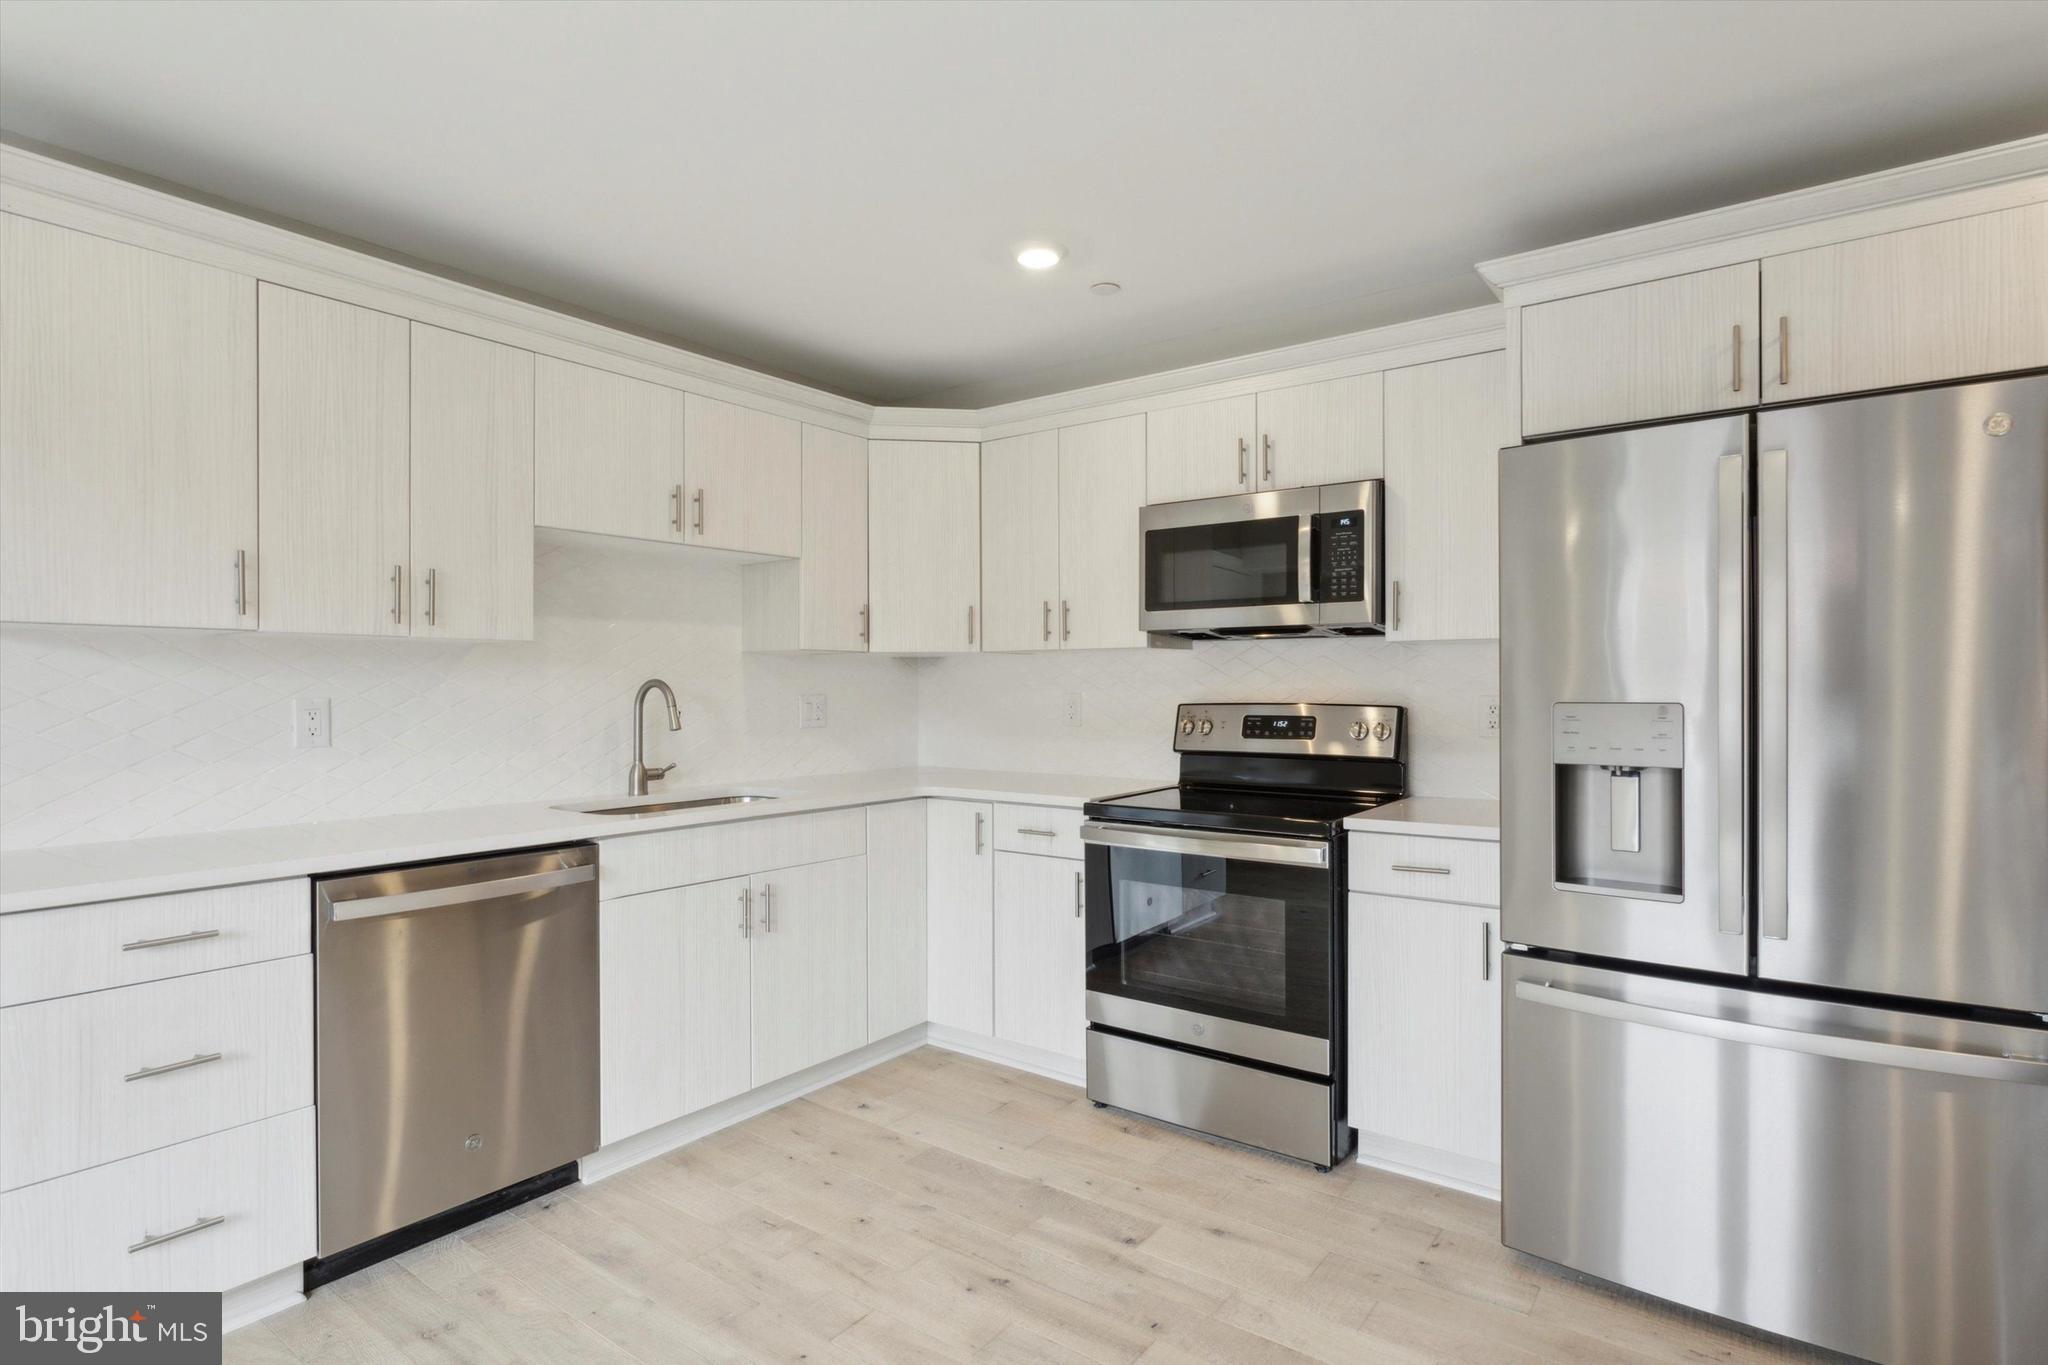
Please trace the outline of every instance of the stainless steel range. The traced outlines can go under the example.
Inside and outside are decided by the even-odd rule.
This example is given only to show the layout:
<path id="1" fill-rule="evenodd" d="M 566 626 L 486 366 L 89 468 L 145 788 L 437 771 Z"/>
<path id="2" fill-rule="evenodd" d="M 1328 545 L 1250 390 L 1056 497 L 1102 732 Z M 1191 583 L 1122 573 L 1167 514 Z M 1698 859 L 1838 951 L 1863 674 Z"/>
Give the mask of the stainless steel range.
<path id="1" fill-rule="evenodd" d="M 1085 810 L 1087 942 L 1088 1092 L 1094 1102 L 1301 1159 L 1327 1171 L 1352 1148 L 1343 1095 L 1345 818 L 1406 794 L 1406 716 L 1400 707 L 1280 703 L 1181 705 L 1172 738 L 1180 759 L 1179 783 L 1087 804 Z"/>

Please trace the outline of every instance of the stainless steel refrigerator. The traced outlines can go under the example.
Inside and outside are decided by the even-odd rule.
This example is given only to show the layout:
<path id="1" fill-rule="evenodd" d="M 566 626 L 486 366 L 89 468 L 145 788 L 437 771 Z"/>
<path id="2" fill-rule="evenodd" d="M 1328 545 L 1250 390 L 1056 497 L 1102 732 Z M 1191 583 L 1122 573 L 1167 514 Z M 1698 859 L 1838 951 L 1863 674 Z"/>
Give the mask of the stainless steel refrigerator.
<path id="1" fill-rule="evenodd" d="M 1501 468 L 1503 743 L 1504 1239 L 1511 1247 L 1705 1311 L 1883 1362 L 2038 1362 L 2048 1340 L 2048 374 L 1573 437 L 1503 451 Z"/>

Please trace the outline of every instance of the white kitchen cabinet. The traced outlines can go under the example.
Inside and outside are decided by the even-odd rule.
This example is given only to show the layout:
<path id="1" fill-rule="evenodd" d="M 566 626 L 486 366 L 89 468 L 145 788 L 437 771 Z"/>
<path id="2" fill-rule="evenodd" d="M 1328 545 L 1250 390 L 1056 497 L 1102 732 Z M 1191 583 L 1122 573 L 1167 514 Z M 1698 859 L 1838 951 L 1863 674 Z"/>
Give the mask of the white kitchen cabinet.
<path id="1" fill-rule="evenodd" d="M 1349 951 L 1350 1048 L 1349 1121 L 1360 1133 L 1360 1155 L 1450 1177 L 1483 1188 L 1498 1188 L 1500 1153 L 1500 987 L 1498 977 L 1498 911 L 1487 907 L 1354 894 L 1350 898 Z"/>
<path id="2" fill-rule="evenodd" d="M 867 823 L 860 807 L 745 819 L 607 839 L 600 862 L 599 891 L 600 900 L 693 883 L 737 877 L 781 867 L 853 856 L 865 852 Z"/>
<path id="3" fill-rule="evenodd" d="M 415 637 L 530 640 L 533 629 L 533 450 L 534 356 L 527 351 L 415 322 L 411 329 L 410 518 L 411 569 L 410 630 Z"/>
<path id="4" fill-rule="evenodd" d="M 688 544 L 785 557 L 798 556 L 802 549 L 801 487 L 803 462 L 801 424 L 796 420 L 689 393 L 684 408 L 685 506 L 683 510 L 684 539 Z"/>
<path id="5" fill-rule="evenodd" d="M 763 1085 L 858 1048 L 867 1038 L 865 947 L 865 857 L 855 857 L 764 873 L 753 879 L 752 1082 Z"/>
<path id="6" fill-rule="evenodd" d="M 2038 203 L 1767 258 L 1762 264 L 1764 400 L 1781 401 L 1983 375 L 2048 365 L 2048 203 Z"/>
<path id="7" fill-rule="evenodd" d="M 737 877 L 688 887 L 681 897 L 681 975 L 675 991 L 682 1003 L 682 1059 L 683 1112 L 693 1112 L 746 1091 L 753 1082 L 755 982 L 752 913 L 755 879 Z"/>
<path id="8" fill-rule="evenodd" d="M 1149 411 L 1146 416 L 1147 475 L 1146 502 L 1160 503 L 1254 491 L 1256 483 L 1252 454 L 1258 426 L 1258 401 L 1256 395 L 1244 395 Z"/>
<path id="9" fill-rule="evenodd" d="M 546 356 L 537 356 L 534 380 L 534 521 L 539 526 L 665 542 L 683 540 L 685 461 L 685 395 L 679 390 Z"/>
<path id="10" fill-rule="evenodd" d="M 870 578 L 870 649 L 876 653 L 927 654 L 973 652 L 979 648 L 980 550 L 980 463 L 977 443 L 882 440 L 870 442 L 869 491 Z"/>
<path id="11" fill-rule="evenodd" d="M 993 877 L 992 806 L 986 803 L 936 800 L 928 801 L 928 1001 L 930 1022 L 982 1035 L 993 1034 Z"/>
<path id="12" fill-rule="evenodd" d="M 1514 442 L 1508 396 L 1505 353 L 1496 351 L 1393 370 L 1385 375 L 1385 571 L 1388 578 L 1389 638 L 1409 641 L 1498 637 L 1498 451 Z"/>
<path id="13" fill-rule="evenodd" d="M 1145 647 L 1148 638 L 1139 627 L 1140 567 L 1139 513 L 1147 498 L 1147 417 L 1138 414 L 1062 428 L 1058 434 L 1059 474 L 1059 548 L 1058 603 L 1051 629 L 1060 647 L 1070 649 Z"/>
<path id="14" fill-rule="evenodd" d="M 1047 431 L 985 442 L 980 447 L 981 648 L 984 652 L 1051 649 L 1058 646 L 1062 567 L 1061 432 Z"/>
<path id="15" fill-rule="evenodd" d="M 1522 406 L 1519 429 L 1527 436 L 1753 406 L 1759 401 L 1759 265 L 1753 261 L 1523 307 L 1519 311 Z"/>
<path id="16" fill-rule="evenodd" d="M 927 1016 L 927 814 L 924 801 L 902 801 L 867 808 L 866 903 L 867 1041 L 875 1042 L 926 1022 Z"/>
<path id="17" fill-rule="evenodd" d="M 0 620 L 251 629 L 258 624 L 257 346 L 255 281 L 240 275 L 10 214 L 0 215 Z"/>
<path id="18" fill-rule="evenodd" d="M 1353 482 L 1379 477 L 1382 472 L 1382 377 L 1376 372 L 1260 392 L 1257 396 L 1256 482 L 1260 491 Z"/>
<path id="19" fill-rule="evenodd" d="M 410 329 L 400 317 L 265 283 L 258 287 L 259 337 L 260 599 L 263 631 L 385 636 L 408 634 L 405 589 L 409 559 Z"/>
<path id="20" fill-rule="evenodd" d="M 868 647 L 868 442 L 861 437 L 807 424 L 802 427 L 801 557 L 748 565 L 743 570 L 743 632 L 747 649 L 762 651 L 865 651 Z"/>
<path id="21" fill-rule="evenodd" d="M 650 892 L 604 902 L 599 907 L 599 956 L 601 1141 L 609 1144 L 686 1113 L 684 1067 L 686 996 L 682 986 L 685 906 L 703 887 Z"/>
<path id="22" fill-rule="evenodd" d="M 1085 1054 L 1085 999 L 1086 933 L 1084 910 L 1084 863 L 1080 860 L 1002 852 L 994 858 L 993 977 L 993 1025 L 996 1038 L 1080 1060 Z"/>

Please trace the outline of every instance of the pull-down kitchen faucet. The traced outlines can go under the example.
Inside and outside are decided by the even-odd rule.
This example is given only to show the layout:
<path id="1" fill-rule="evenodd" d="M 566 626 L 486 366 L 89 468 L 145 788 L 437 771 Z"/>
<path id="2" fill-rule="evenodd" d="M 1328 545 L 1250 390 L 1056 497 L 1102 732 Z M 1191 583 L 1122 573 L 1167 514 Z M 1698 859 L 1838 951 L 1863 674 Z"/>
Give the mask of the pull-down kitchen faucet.
<path id="1" fill-rule="evenodd" d="M 638 796 L 647 795 L 649 781 L 664 778 L 677 765 L 671 764 L 650 770 L 644 763 L 644 702 L 650 691 L 660 691 L 666 703 L 670 730 L 679 731 L 681 727 L 680 713 L 674 693 L 666 682 L 652 677 L 639 687 L 633 703 L 633 757 L 628 776 L 628 794 Z"/>

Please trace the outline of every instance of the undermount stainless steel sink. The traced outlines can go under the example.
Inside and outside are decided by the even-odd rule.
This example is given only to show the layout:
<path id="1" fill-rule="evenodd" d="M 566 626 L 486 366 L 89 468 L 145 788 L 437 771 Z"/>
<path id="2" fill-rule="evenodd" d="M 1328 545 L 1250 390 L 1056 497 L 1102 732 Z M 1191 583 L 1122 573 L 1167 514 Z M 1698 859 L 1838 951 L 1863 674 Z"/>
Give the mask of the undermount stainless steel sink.
<path id="1" fill-rule="evenodd" d="M 723 794 L 692 798 L 638 800 L 622 803 L 590 803 L 553 806 L 556 810 L 595 815 L 620 816 L 643 816 L 683 810 L 770 801 L 778 798 L 762 794 Z"/>

